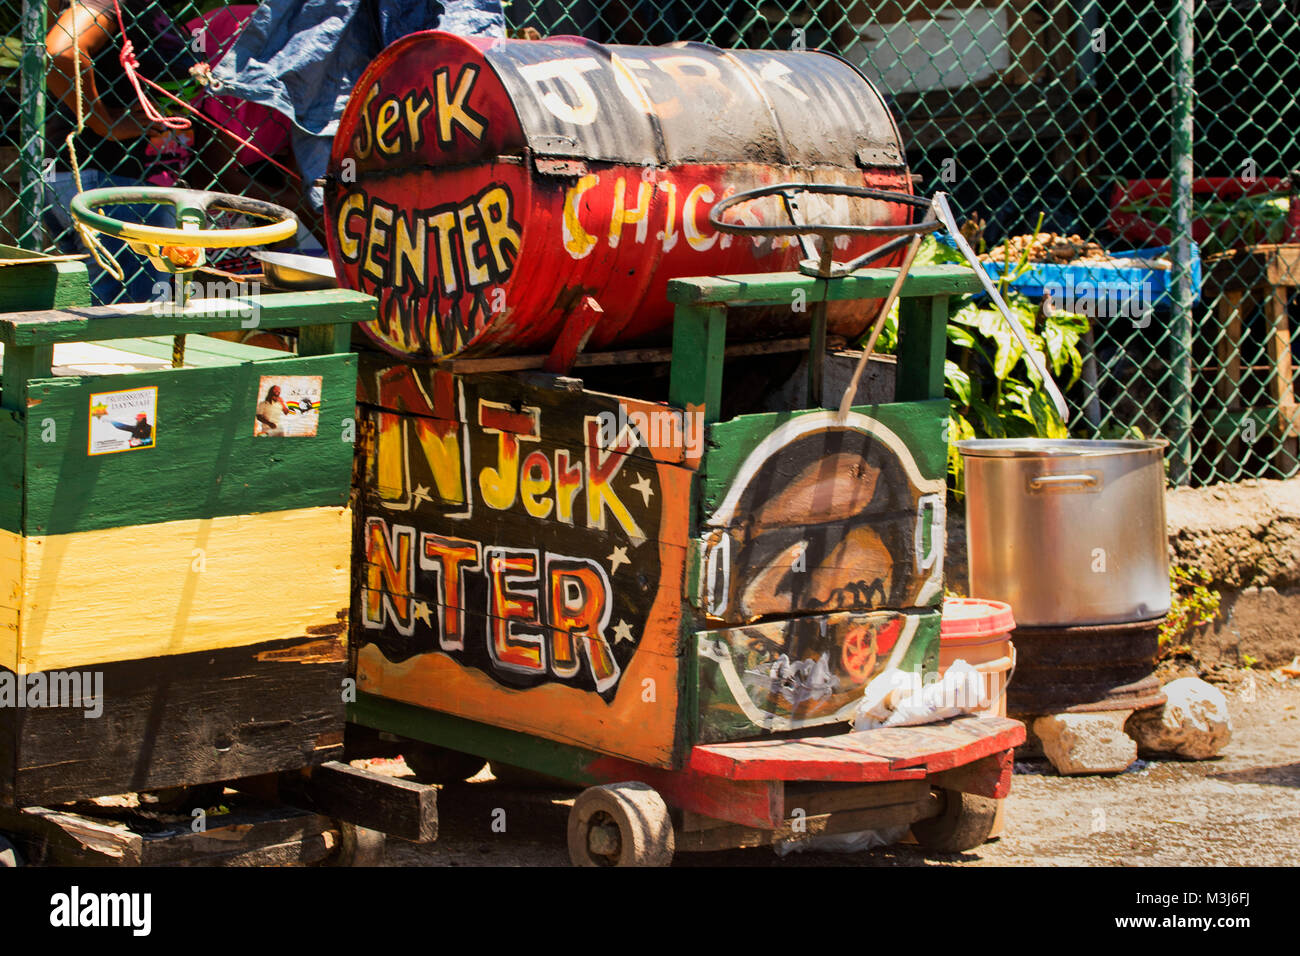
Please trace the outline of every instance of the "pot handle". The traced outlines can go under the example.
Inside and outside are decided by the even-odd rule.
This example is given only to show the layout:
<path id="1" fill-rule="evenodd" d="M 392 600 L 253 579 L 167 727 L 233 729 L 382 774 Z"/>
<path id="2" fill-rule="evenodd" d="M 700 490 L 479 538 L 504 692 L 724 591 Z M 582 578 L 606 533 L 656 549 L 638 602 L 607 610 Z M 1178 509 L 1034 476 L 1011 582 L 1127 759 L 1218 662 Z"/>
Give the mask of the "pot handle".
<path id="1" fill-rule="evenodd" d="M 1031 477 L 1028 483 L 1030 491 L 1048 491 L 1058 488 L 1077 486 L 1084 488 L 1098 488 L 1102 484 L 1099 475 L 1092 473 L 1080 473 L 1082 474 L 1042 475 Z"/>

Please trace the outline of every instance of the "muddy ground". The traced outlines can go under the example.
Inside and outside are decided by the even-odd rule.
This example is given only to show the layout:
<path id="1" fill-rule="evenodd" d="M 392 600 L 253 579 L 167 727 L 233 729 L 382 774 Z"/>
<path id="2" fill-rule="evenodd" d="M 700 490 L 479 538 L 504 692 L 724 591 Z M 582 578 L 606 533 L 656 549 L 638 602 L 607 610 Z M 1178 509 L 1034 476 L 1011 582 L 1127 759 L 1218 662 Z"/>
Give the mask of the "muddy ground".
<path id="1" fill-rule="evenodd" d="M 1300 679 L 1284 679 L 1280 672 L 1225 671 L 1210 676 L 1228 696 L 1234 723 L 1233 739 L 1220 758 L 1206 762 L 1141 761 L 1121 775 L 1060 778 L 1045 761 L 1019 761 L 1007 805 L 1004 836 L 961 856 L 936 854 L 900 845 L 856 854 L 802 853 L 780 858 L 769 848 L 677 855 L 676 866 L 998 866 L 1293 865 L 1300 856 Z M 465 785 L 444 788 L 440 794 L 440 835 L 436 843 L 422 847 L 391 840 L 387 860 L 389 866 L 515 866 L 568 865 L 564 830 L 573 792 L 512 788 L 493 779 L 489 769 Z M 396 760 L 383 769 L 400 774 L 405 766 Z"/>

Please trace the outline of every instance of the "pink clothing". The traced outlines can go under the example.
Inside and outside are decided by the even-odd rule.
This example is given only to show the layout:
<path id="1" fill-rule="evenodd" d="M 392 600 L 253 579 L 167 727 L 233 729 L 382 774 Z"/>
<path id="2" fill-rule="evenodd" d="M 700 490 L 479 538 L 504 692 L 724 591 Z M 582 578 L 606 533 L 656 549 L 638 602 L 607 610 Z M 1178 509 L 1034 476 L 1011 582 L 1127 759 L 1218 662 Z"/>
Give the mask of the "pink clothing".
<path id="1" fill-rule="evenodd" d="M 252 142 L 267 156 L 274 156 L 290 143 L 290 126 L 288 120 L 279 112 L 234 96 L 224 96 L 205 92 L 198 97 L 193 104 L 222 127 L 240 138 Z M 203 30 L 203 45 L 199 55 L 211 66 L 215 66 L 234 44 L 245 23 L 249 20 L 257 8 L 257 4 L 244 4 L 219 8 L 189 21 L 186 26 L 192 35 Z M 243 166 L 265 159 L 258 152 L 247 147 L 240 147 L 234 159 Z"/>

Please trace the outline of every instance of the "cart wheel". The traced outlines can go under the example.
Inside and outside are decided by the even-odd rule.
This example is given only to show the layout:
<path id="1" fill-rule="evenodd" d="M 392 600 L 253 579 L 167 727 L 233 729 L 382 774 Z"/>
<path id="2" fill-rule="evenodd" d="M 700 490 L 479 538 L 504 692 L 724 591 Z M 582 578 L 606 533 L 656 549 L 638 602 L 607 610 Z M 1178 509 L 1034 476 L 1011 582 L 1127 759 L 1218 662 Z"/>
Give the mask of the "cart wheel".
<path id="1" fill-rule="evenodd" d="M 575 866 L 667 866 L 671 862 L 675 847 L 674 833 L 667 806 L 661 796 L 652 788 L 641 782 L 624 782 L 589 788 L 576 798 L 568 819 L 568 847 L 571 860 Z"/>
<path id="2" fill-rule="evenodd" d="M 965 852 L 981 845 L 989 839 L 996 817 L 999 800 L 952 790 L 940 790 L 944 803 L 944 809 L 938 816 L 913 823 L 911 830 L 916 840 L 925 848 L 940 852 L 951 853 Z"/>
<path id="3" fill-rule="evenodd" d="M 478 774 L 488 764 L 485 759 L 473 755 L 426 743 L 413 742 L 403 745 L 402 755 L 419 782 L 426 784 L 443 784 L 460 783 Z"/>
<path id="4" fill-rule="evenodd" d="M 338 867 L 371 867 L 378 866 L 383 862 L 386 845 L 386 836 L 383 832 L 363 827 L 344 821 L 339 821 L 340 843 L 337 854 L 328 861 L 328 865 Z"/>
<path id="5" fill-rule="evenodd" d="M 0 868 L 10 868 L 23 866 L 25 862 L 15 845 L 2 835 L 0 835 Z"/>

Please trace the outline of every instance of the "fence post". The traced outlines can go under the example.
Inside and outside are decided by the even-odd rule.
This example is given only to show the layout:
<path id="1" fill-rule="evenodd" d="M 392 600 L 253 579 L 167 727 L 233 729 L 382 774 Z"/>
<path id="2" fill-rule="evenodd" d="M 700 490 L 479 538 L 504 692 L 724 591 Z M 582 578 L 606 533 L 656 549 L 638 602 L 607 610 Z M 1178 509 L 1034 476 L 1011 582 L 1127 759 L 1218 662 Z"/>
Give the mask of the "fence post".
<path id="1" fill-rule="evenodd" d="M 21 21 L 22 49 L 20 64 L 21 81 L 20 154 L 21 173 L 19 199 L 21 218 L 19 242 L 24 248 L 41 249 L 46 242 L 41 221 L 41 210 L 44 199 L 43 181 L 45 144 L 45 97 L 46 71 L 45 48 L 47 3 L 43 0 L 23 0 Z"/>
<path id="2" fill-rule="evenodd" d="M 1175 485 L 1188 485 L 1191 475 L 1192 445 L 1192 381 L 1193 305 L 1191 241 L 1194 121 L 1194 0 L 1177 0 L 1174 12 L 1175 60 L 1172 118 L 1172 205 L 1174 213 L 1173 249 L 1174 297 L 1172 313 L 1174 329 L 1172 369 L 1174 373 L 1172 401 L 1174 414 L 1170 478 Z"/>

